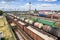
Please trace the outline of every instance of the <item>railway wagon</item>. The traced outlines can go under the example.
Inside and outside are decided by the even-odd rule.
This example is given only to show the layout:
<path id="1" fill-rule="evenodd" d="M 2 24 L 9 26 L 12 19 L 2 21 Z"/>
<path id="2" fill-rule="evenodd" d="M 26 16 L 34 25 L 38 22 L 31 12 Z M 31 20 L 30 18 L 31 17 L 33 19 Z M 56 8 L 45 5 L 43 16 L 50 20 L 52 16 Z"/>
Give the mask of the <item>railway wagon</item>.
<path id="1" fill-rule="evenodd" d="M 47 30 L 51 29 L 50 30 L 53 28 L 49 27 L 43 27 L 43 29 L 48 28 L 45 30 L 49 29 Z M 42 25 L 39 25 L 36 27 L 40 27 Z M 22 23 L 21 28 L 23 29 L 22 25 L 23 25 Z M 20 23 L 19 26 L 21 23 L 20 21 Z M 57 34 L 56 36 L 58 36 Z M 28 22 L 29 22 L 29 21 L 28 20 Z M 52 22 L 51 21 L 51 23 L 52 23 Z M 54 33 L 53 32 L 53 34 L 54 34 Z"/>
<path id="2" fill-rule="evenodd" d="M 43 40 L 43 39 L 30 30 L 26 27 L 24 27 L 24 31 L 35 40 Z"/>
<path id="3" fill-rule="evenodd" d="M 44 14 L 38 14 L 38 16 L 42 17 L 51 18 L 52 14 L 46 14 L 48 15 Z M 57 15 L 53 15 L 53 19 L 58 19 L 60 17 Z"/>
<path id="4" fill-rule="evenodd" d="M 58 15 L 54 15 L 53 18 L 54 19 L 58 19 L 60 17 Z"/>
<path id="5" fill-rule="evenodd" d="M 26 24 L 20 21 L 18 21 L 18 23 L 16 24 L 18 24 L 20 28 L 24 30 L 24 28 Z"/>
<path id="6" fill-rule="evenodd" d="M 21 27 L 23 30 L 26 30 L 26 32 L 27 34 L 31 35 L 32 38 L 33 38 L 32 34 L 34 34 L 34 33 L 32 33 L 30 30 L 27 29 L 27 30 L 25 29 L 25 26 L 23 26 L 21 23 L 23 22 L 18 22 L 18 21 L 16 21 L 15 19 L 14 20 L 18 25 L 21 25 L 19 27 Z M 31 32 L 32 34 L 29 34 Z M 37 35 L 34 35 L 34 36 L 37 36 Z M 34 38 L 36 40 L 35 37 Z M 28 31 L 27 30 L 28 30 Z M 30 31 L 30 32 L 29 31 Z M 56 32 L 57 32 L 57 31 Z M 39 37 L 38 38 L 39 38 Z"/>
<path id="7" fill-rule="evenodd" d="M 52 14 L 48 14 L 47 16 L 46 14 L 46 18 L 51 18 Z"/>
<path id="8" fill-rule="evenodd" d="M 42 17 L 46 17 L 46 15 L 44 14 L 38 14 L 38 16 Z"/>
<path id="9" fill-rule="evenodd" d="M 38 31 L 30 26 L 26 27 L 27 31 L 28 29 L 27 34 L 28 34 L 35 40 L 57 40 L 55 38 L 51 37 L 49 37 L 49 36 L 42 33 Z"/>
<path id="10" fill-rule="evenodd" d="M 26 28 L 24 25 L 23 27 L 24 23 L 23 25 L 21 21 L 17 21 L 20 23 L 17 23 L 22 30 L 27 31 L 25 32 L 29 35 L 33 35 L 29 33 L 31 32 L 27 29 Z M 41 40 L 41 38 L 37 36 L 37 35 L 33 33 L 34 36 L 30 36 L 33 37 L 34 40 L 38 40 L 37 39 Z M 16 20 L 15 22 L 17 22 Z"/>
<path id="11" fill-rule="evenodd" d="M 52 27 L 54 27 L 54 23 L 56 22 L 51 22 L 46 20 L 38 19 L 37 22 L 47 25 L 48 25 Z"/>

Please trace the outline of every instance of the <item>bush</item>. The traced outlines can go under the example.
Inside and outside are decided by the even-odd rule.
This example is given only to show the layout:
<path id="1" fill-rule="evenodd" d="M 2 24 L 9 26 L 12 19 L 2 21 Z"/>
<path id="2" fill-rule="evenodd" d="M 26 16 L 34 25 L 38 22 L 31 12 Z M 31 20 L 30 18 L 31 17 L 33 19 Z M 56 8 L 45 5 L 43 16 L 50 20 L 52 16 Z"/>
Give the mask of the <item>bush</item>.
<path id="1" fill-rule="evenodd" d="M 3 11 L 0 10 L 0 15 L 3 15 Z"/>

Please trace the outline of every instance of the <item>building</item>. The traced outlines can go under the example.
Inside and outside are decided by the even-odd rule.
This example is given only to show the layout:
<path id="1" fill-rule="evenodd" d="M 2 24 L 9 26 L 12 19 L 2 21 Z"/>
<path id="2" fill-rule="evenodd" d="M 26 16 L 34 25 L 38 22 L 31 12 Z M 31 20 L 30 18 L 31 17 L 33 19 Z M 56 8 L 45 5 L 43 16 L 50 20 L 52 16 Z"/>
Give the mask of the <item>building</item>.
<path id="1" fill-rule="evenodd" d="M 40 10 L 39 13 L 47 14 L 53 11 L 49 10 Z"/>

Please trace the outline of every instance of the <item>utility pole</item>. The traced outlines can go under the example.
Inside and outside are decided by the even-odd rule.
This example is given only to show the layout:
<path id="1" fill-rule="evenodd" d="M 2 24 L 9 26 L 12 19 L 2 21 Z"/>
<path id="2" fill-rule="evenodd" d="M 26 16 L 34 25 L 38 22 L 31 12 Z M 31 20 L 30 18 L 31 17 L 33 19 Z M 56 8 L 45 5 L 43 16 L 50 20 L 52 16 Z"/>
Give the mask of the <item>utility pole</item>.
<path id="1" fill-rule="evenodd" d="M 52 11 L 51 20 L 52 20 L 55 13 L 56 12 Z"/>
<path id="2" fill-rule="evenodd" d="M 16 7 L 15 9 L 15 16 L 16 14 Z"/>
<path id="3" fill-rule="evenodd" d="M 30 12 L 31 10 L 31 2 L 29 2 L 29 15 L 32 13 Z M 30 15 L 30 17 L 31 17 L 31 16 Z"/>

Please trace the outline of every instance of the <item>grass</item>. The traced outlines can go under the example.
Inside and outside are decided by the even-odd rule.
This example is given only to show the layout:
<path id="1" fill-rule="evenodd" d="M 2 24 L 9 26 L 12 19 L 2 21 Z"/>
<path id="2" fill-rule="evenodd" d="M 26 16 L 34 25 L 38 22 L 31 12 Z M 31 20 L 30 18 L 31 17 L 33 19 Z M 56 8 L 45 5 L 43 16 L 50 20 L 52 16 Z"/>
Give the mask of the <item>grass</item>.
<path id="1" fill-rule="evenodd" d="M 1 40 L 15 40 L 14 35 L 13 35 L 11 30 L 10 29 L 5 17 L 1 18 L 0 19 L 0 31 L 4 32 L 3 33 L 4 38 Z"/>

